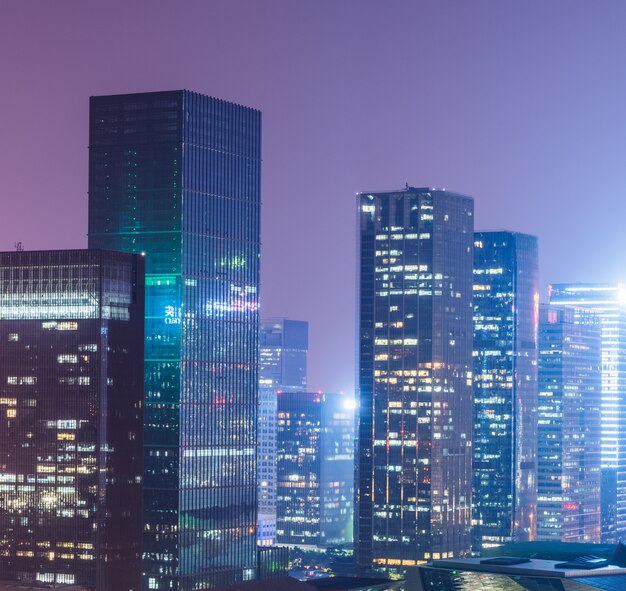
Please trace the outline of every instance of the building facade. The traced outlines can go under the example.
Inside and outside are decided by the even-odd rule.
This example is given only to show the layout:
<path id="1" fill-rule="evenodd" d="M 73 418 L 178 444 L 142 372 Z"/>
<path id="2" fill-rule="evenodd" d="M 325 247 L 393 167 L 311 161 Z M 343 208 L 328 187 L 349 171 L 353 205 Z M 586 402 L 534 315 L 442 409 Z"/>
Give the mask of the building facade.
<path id="1" fill-rule="evenodd" d="M 356 563 L 361 573 L 370 570 L 399 570 L 433 558 L 462 556 L 470 552 L 471 507 L 472 375 L 472 317 L 473 199 L 443 190 L 407 187 L 399 191 L 357 194 L 359 222 L 359 302 L 358 331 L 359 411 L 355 545 Z"/>
<path id="2" fill-rule="evenodd" d="M 67 251 L 0 252 L 0 527 L 0 569 L 2 577 L 46 585 L 76 585 L 96 591 L 138 591 L 141 587 L 142 493 L 143 450 L 142 446 L 144 282 L 142 257 L 102 251 Z"/>
<path id="3" fill-rule="evenodd" d="M 184 90 L 90 98 L 89 179 L 89 246 L 146 254 L 145 399 L 144 589 L 203 589 L 254 578 L 256 570 L 256 425 L 258 382 L 258 315 L 261 137 L 261 115 L 259 111 Z"/>
<path id="4" fill-rule="evenodd" d="M 590 310 L 600 319 L 602 333 L 602 420 L 601 435 L 602 457 L 602 541 L 606 543 L 614 543 L 626 534 L 626 289 L 620 284 L 571 283 L 550 285 L 550 303 L 555 306 L 574 306 Z"/>
<path id="5" fill-rule="evenodd" d="M 277 395 L 278 391 L 301 391 L 306 389 L 308 338 L 308 323 L 304 321 L 291 320 L 283 318 L 261 320 L 260 337 L 259 399 L 258 424 L 258 454 L 257 459 L 258 481 L 258 543 L 262 546 L 272 546 L 276 540 L 276 475 Z"/>
<path id="6" fill-rule="evenodd" d="M 537 449 L 538 463 L 537 539 L 543 541 L 582 542 L 599 543 L 601 536 L 600 504 L 601 452 L 600 440 L 601 426 L 601 327 L 599 319 L 589 311 L 569 307 L 541 306 L 539 322 L 539 367 L 538 378 L 539 388 Z"/>
<path id="7" fill-rule="evenodd" d="M 354 400 L 345 395 L 313 392 L 280 391 L 278 396 L 276 465 L 277 463 L 277 520 L 276 543 L 283 545 L 316 548 L 347 545 L 352 543 L 354 442 Z"/>
<path id="8" fill-rule="evenodd" d="M 533 236 L 512 232 L 476 232 L 474 246 L 474 360 L 473 515 L 473 546 L 476 551 L 514 541 L 531 541 L 536 537 L 537 331 L 539 288 L 537 239 Z"/>

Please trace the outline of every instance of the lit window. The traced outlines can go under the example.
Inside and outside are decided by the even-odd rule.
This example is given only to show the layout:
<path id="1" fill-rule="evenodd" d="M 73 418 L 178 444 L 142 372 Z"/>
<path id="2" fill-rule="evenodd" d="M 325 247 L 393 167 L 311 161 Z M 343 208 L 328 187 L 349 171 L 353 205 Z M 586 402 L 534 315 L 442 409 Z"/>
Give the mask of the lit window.
<path id="1" fill-rule="evenodd" d="M 77 363 L 78 359 L 77 355 L 65 354 L 61 355 L 58 355 L 57 360 L 58 364 L 69 363 Z"/>

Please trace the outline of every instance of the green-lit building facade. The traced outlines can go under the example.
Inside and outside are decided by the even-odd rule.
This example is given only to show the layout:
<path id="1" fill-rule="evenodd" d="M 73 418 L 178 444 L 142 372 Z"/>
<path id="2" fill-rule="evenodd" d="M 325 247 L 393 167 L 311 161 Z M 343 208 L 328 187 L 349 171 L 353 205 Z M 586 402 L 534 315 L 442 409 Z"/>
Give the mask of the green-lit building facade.
<path id="1" fill-rule="evenodd" d="M 144 589 L 203 589 L 254 578 L 256 563 L 256 418 L 258 374 L 258 314 L 261 140 L 261 113 L 255 110 L 185 90 L 90 98 L 89 176 L 89 246 L 146 254 L 145 399 Z"/>

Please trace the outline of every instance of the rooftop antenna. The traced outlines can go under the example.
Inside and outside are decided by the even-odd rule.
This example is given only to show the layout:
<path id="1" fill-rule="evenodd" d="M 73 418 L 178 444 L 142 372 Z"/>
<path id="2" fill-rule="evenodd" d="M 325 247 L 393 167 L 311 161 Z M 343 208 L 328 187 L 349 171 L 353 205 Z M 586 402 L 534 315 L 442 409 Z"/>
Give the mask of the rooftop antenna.
<path id="1" fill-rule="evenodd" d="M 21 252 L 24 250 L 23 245 L 21 241 L 17 241 L 14 243 L 15 249 L 17 252 Z"/>

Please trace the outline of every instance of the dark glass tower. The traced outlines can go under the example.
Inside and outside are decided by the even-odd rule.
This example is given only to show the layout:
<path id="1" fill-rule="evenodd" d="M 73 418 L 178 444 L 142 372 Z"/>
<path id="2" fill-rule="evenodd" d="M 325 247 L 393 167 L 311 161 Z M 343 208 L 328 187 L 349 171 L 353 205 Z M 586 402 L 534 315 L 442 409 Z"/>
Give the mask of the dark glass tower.
<path id="1" fill-rule="evenodd" d="M 401 191 L 358 194 L 360 225 L 359 262 L 359 412 L 355 549 L 358 569 L 400 570 L 419 561 L 465 555 L 470 552 L 470 538 L 472 407 L 472 316 L 473 198 L 440 190 L 408 187 Z"/>
<path id="2" fill-rule="evenodd" d="M 89 245 L 146 254 L 144 587 L 151 589 L 202 589 L 254 578 L 256 557 L 256 422 L 258 379 L 258 317 L 261 112 L 255 110 L 187 91 L 175 91 L 90 98 L 89 209 Z"/>
<path id="3" fill-rule="evenodd" d="M 320 548 L 350 544 L 352 540 L 352 511 L 354 452 L 354 400 L 344 395 L 327 393 L 283 391 L 278 394 L 277 431 L 277 544 Z"/>
<path id="4" fill-rule="evenodd" d="M 555 306 L 575 306 L 592 311 L 600 320 L 602 336 L 602 416 L 601 437 L 602 459 L 602 541 L 606 543 L 616 543 L 620 537 L 626 536 L 626 289 L 620 284 L 571 283 L 550 285 L 550 303 Z"/>
<path id="5" fill-rule="evenodd" d="M 476 232 L 474 241 L 474 388 L 473 491 L 473 546 L 476 551 L 514 541 L 520 542 L 534 540 L 536 533 L 536 475 L 537 381 L 537 332 L 539 289 L 537 239 L 533 236 L 511 232 Z"/>
<path id="6" fill-rule="evenodd" d="M 301 391 L 306 387 L 307 377 L 308 327 L 307 321 L 290 320 L 283 318 L 261 320 L 260 341 L 258 435 L 258 452 L 257 457 L 258 483 L 258 542 L 262 547 L 274 544 L 276 540 L 276 488 L 277 398 L 277 391 Z"/>
<path id="7" fill-rule="evenodd" d="M 141 584 L 142 493 L 143 318 L 144 314 L 143 257 L 102 251 L 76 251 L 0 252 L 0 476 L 0 570 L 3 579 L 13 578 L 44 584 L 76 584 L 95 591 L 139 591 Z"/>
<path id="8" fill-rule="evenodd" d="M 601 327 L 599 319 L 589 310 L 551 306 L 540 307 L 538 373 L 538 446 L 537 539 L 570 542 L 600 543 L 601 391 Z"/>

